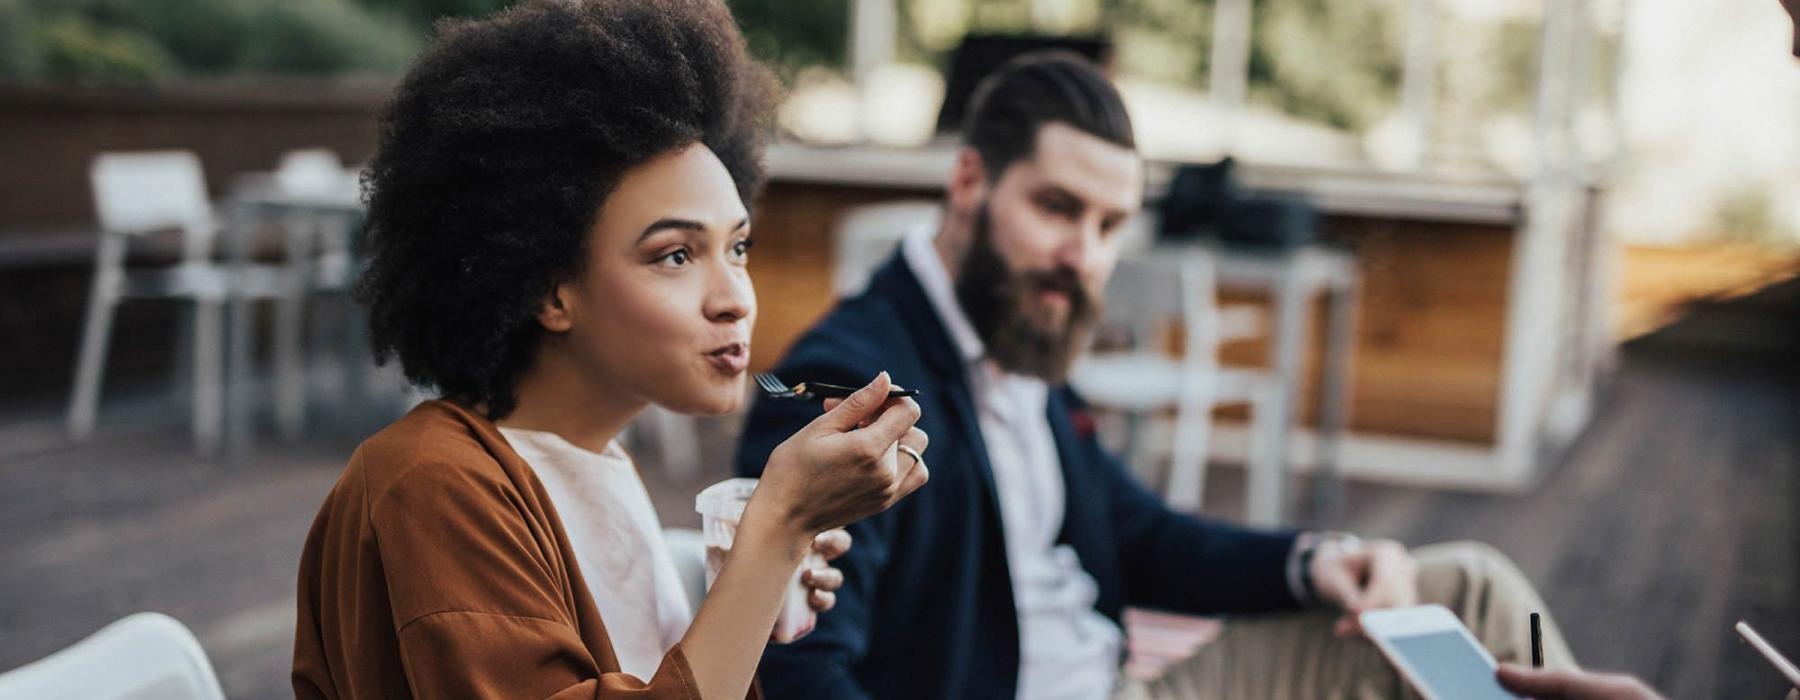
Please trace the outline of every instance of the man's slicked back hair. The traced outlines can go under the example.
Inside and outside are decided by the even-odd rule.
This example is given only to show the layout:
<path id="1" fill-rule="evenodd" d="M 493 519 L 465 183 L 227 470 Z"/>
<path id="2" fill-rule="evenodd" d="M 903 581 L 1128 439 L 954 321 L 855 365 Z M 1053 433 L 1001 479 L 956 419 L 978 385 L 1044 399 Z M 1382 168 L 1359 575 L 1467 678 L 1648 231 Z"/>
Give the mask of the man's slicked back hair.
<path id="1" fill-rule="evenodd" d="M 1032 157 L 1038 131 L 1049 123 L 1060 123 L 1119 146 L 1135 150 L 1135 141 L 1129 115 L 1117 90 L 1093 63 L 1080 55 L 1064 50 L 1030 52 L 1011 59 L 980 83 L 975 90 L 962 129 L 963 142 L 980 154 L 988 179 L 995 182 L 1012 163 Z"/>

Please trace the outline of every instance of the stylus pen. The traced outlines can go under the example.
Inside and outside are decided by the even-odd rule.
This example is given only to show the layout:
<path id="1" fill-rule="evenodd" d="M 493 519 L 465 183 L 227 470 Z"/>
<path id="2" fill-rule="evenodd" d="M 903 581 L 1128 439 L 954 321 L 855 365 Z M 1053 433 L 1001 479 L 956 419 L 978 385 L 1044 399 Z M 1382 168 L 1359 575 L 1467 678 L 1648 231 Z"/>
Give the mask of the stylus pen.
<path id="1" fill-rule="evenodd" d="M 1530 615 L 1530 627 L 1532 663 L 1533 668 L 1542 668 L 1544 664 L 1543 656 L 1540 615 L 1533 611 Z"/>
<path id="2" fill-rule="evenodd" d="M 1790 662 L 1782 655 L 1759 634 L 1744 621 L 1740 621 L 1735 625 L 1735 629 L 1743 640 L 1754 648 L 1783 674 L 1796 689 L 1800 689 L 1800 669 Z"/>

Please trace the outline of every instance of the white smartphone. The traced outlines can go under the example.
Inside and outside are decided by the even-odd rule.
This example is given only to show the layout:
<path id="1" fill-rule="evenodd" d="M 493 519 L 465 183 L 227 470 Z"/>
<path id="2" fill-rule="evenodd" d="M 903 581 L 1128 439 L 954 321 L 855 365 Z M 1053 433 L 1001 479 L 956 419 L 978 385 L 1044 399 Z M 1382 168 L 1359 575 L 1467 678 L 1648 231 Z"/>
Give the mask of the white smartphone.
<path id="1" fill-rule="evenodd" d="M 1479 644 L 1457 617 L 1446 608 L 1435 605 L 1365 612 L 1359 618 L 1364 632 L 1375 643 L 1386 658 L 1426 700 L 1511 700 L 1517 697 L 1500 686 L 1496 678 L 1496 663 L 1492 655 Z"/>

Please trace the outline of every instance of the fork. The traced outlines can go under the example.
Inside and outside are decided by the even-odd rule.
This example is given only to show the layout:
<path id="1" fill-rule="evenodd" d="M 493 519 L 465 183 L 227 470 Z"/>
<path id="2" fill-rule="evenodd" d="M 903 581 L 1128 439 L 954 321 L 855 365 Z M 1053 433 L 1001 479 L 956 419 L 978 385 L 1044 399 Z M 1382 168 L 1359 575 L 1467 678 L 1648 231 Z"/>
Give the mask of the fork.
<path id="1" fill-rule="evenodd" d="M 759 387 L 771 399 L 782 399 L 808 400 L 816 398 L 846 398 L 860 389 L 857 388 L 819 382 L 803 382 L 790 387 L 772 373 L 755 373 L 755 379 Z M 919 391 L 910 389 L 892 389 L 887 398 L 896 398 L 917 396 Z"/>

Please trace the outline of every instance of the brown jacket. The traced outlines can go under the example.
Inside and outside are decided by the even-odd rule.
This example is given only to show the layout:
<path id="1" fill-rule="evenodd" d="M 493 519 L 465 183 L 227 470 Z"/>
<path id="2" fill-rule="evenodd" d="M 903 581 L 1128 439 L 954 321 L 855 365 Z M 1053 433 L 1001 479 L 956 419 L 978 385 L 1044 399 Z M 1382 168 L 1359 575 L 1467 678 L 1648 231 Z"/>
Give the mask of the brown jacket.
<path id="1" fill-rule="evenodd" d="M 454 403 L 431 400 L 360 445 L 316 517 L 303 551 L 299 574 L 298 619 L 292 680 L 297 697 L 698 698 L 691 671 L 679 646 L 670 650 L 648 682 L 623 673 L 559 519 L 540 481 L 486 418 Z"/>

